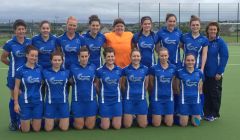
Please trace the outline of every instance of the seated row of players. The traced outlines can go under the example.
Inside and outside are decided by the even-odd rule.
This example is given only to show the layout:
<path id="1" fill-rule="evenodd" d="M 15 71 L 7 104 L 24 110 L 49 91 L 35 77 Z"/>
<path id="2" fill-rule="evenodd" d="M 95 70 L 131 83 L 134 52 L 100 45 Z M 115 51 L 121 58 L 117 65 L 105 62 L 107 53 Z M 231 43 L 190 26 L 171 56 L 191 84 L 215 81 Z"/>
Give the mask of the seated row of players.
<path id="1" fill-rule="evenodd" d="M 161 47 L 166 47 L 169 54 L 169 64 L 171 63 L 179 68 L 185 65 L 186 54 L 192 54 L 196 62 L 195 64 L 195 68 L 199 68 L 203 73 L 206 62 L 206 66 L 205 70 L 206 76 L 221 79 L 228 59 L 228 52 L 227 47 L 223 40 L 218 36 L 219 28 L 217 23 L 213 22 L 207 27 L 207 34 L 211 42 L 208 44 L 208 40 L 208 39 L 199 33 L 200 29 L 200 19 L 196 17 L 191 17 L 190 24 L 191 32 L 183 36 L 180 30 L 176 28 L 176 16 L 173 14 L 168 14 L 166 18 L 166 27 L 164 27 L 156 34 L 151 31 L 152 25 L 152 19 L 148 16 L 141 18 L 141 31 L 134 35 L 129 32 L 125 32 L 125 22 L 121 19 L 116 19 L 113 24 L 113 31 L 104 35 L 99 32 L 101 23 L 99 18 L 94 15 L 89 18 L 89 24 L 90 30 L 82 36 L 76 33 L 77 25 L 77 19 L 71 16 L 67 19 L 67 31 L 61 36 L 57 38 L 50 34 L 50 24 L 47 20 L 40 23 L 40 34 L 34 37 L 30 40 L 25 37 L 26 29 L 26 23 L 22 20 L 17 20 L 13 25 L 16 36 L 5 44 L 3 48 L 4 50 L 1 58 L 2 62 L 9 66 L 8 79 L 7 85 L 11 91 L 12 98 L 17 69 L 26 62 L 25 54 L 26 46 L 31 44 L 37 48 L 39 54 L 37 63 L 44 69 L 48 69 L 52 67 L 50 60 L 51 53 L 53 53 L 56 49 L 56 45 L 60 47 L 63 54 L 62 59 L 64 68 L 70 70 L 72 64 L 78 64 L 78 56 L 81 47 L 86 46 L 90 51 L 89 62 L 93 64 L 97 67 L 101 67 L 101 47 L 105 45 L 105 48 L 110 46 L 114 49 L 116 57 L 115 64 L 123 68 L 131 63 L 130 56 L 132 48 L 138 48 L 142 56 L 141 59 L 141 64 L 145 65 L 149 69 L 155 63 L 154 54 L 154 48 L 158 53 Z M 11 122 L 10 129 L 16 129 L 16 123 L 18 119 L 17 115 L 13 109 L 15 100 L 11 99 L 9 103 Z M 215 117 L 219 117 L 219 103 L 215 110 L 207 108 L 206 115 L 212 115 Z M 109 121 L 108 119 L 102 119 L 102 128 L 107 128 Z M 183 63 L 180 62 L 180 46 L 182 46 L 184 53 Z M 120 117 L 112 120 L 113 125 L 119 126 Z M 208 45 L 211 47 L 210 55 L 211 60 L 207 60 L 207 55 Z M 214 56 L 220 53 L 220 64 L 218 58 Z M 46 81 L 42 86 L 48 86 Z M 131 115 L 125 117 L 131 120 Z M 149 84 L 149 91 L 153 90 Z M 47 126 L 49 131 L 52 125 Z M 216 106 L 213 104 L 209 104 L 209 106 Z M 140 117 L 142 121 L 145 117 Z M 87 118 L 86 125 L 89 122 Z M 82 123 L 83 120 L 77 120 Z M 155 119 L 159 119 L 158 115 Z M 52 123 L 52 119 L 48 121 Z M 75 127 L 82 128 L 76 125 Z M 68 120 L 63 120 L 64 122 Z"/>
<path id="2" fill-rule="evenodd" d="M 186 67 L 177 71 L 176 66 L 168 63 L 169 54 L 167 48 L 161 48 L 158 54 L 160 62 L 149 69 L 140 63 L 141 59 L 141 54 L 138 49 L 134 49 L 131 53 L 131 64 L 123 69 L 114 64 L 115 60 L 115 53 L 112 47 L 105 48 L 103 54 L 104 54 L 105 64 L 97 70 L 94 64 L 88 63 L 90 55 L 88 49 L 85 47 L 80 48 L 79 55 L 79 64 L 72 64 L 69 70 L 62 68 L 63 56 L 61 52 L 55 51 L 51 56 L 51 61 L 52 67 L 43 70 L 37 63 L 38 51 L 34 46 L 28 46 L 26 55 L 27 61 L 24 65 L 18 68 L 15 76 L 16 80 L 14 91 L 14 111 L 20 114 L 21 128 L 22 132 L 29 132 L 31 123 L 34 131 L 39 131 L 41 127 L 41 122 L 44 117 L 45 121 L 45 131 L 51 131 L 54 127 L 54 119 L 59 119 L 59 128 L 64 131 L 68 130 L 69 124 L 69 119 L 70 111 L 74 120 L 72 125 L 77 129 L 81 129 L 85 126 L 89 129 L 94 129 L 97 115 L 101 117 L 100 127 L 105 130 L 109 129 L 111 121 L 114 129 L 121 129 L 122 121 L 125 128 L 131 127 L 133 120 L 133 116 L 136 115 L 136 119 L 139 126 L 145 128 L 148 124 L 147 114 L 150 114 L 152 118 L 152 126 L 160 126 L 163 118 L 167 126 L 172 126 L 173 122 L 173 117 L 175 110 L 180 116 L 180 126 L 187 126 L 190 114 L 193 126 L 198 126 L 202 109 L 200 97 L 203 75 L 201 71 L 195 67 L 195 58 L 193 54 L 187 54 L 185 58 Z M 177 104 L 177 110 L 174 106 L 173 83 L 175 80 L 177 92 L 180 95 Z M 71 112 L 69 109 L 67 82 L 71 83 L 72 87 Z M 45 104 L 41 90 L 44 81 L 47 86 L 46 97 Z M 147 89 L 149 89 L 149 109 L 148 106 L 146 96 Z M 97 103 L 96 92 L 98 95 L 98 101 Z"/>

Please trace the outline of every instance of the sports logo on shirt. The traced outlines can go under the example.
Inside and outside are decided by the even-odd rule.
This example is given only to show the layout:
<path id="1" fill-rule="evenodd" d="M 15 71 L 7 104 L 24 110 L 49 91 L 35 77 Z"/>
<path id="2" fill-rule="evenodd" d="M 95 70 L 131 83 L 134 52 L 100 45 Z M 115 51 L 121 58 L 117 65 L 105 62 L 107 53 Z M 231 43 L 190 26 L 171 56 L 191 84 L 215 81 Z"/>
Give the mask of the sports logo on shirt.
<path id="1" fill-rule="evenodd" d="M 45 47 L 40 47 L 39 49 L 40 53 L 45 54 L 49 54 L 53 51 L 51 50 L 45 49 Z"/>
<path id="2" fill-rule="evenodd" d="M 104 80 L 106 83 L 111 85 L 114 84 L 118 84 L 118 80 L 116 79 L 111 79 L 110 77 L 106 77 Z"/>
<path id="3" fill-rule="evenodd" d="M 189 51 L 193 51 L 197 52 L 198 50 L 199 49 L 191 44 L 193 43 L 188 43 L 186 46 L 187 50 Z"/>
<path id="4" fill-rule="evenodd" d="M 77 47 L 73 46 L 72 46 L 69 44 L 68 43 L 65 47 L 65 51 L 68 52 L 77 52 Z"/>
<path id="5" fill-rule="evenodd" d="M 198 82 L 193 81 L 189 80 L 187 80 L 186 83 L 186 85 L 190 87 L 194 86 L 198 86 Z"/>
<path id="6" fill-rule="evenodd" d="M 15 55 L 18 57 L 25 57 L 26 55 L 26 53 L 24 52 L 22 52 L 19 50 L 15 52 Z"/>
<path id="7" fill-rule="evenodd" d="M 40 78 L 39 77 L 35 78 L 31 76 L 28 76 L 27 78 L 27 82 L 31 84 L 38 83 L 40 83 Z"/>
<path id="8" fill-rule="evenodd" d="M 49 81 L 51 84 L 55 85 L 60 84 L 61 86 L 64 82 L 64 80 L 58 79 L 60 80 L 56 80 L 55 77 L 51 77 Z"/>
<path id="9" fill-rule="evenodd" d="M 92 51 L 99 51 L 100 49 L 100 47 L 96 46 L 93 44 L 89 44 L 89 49 Z"/>
<path id="10" fill-rule="evenodd" d="M 170 83 L 171 82 L 171 78 L 166 77 L 162 76 L 160 76 L 159 79 L 161 83 Z"/>
<path id="11" fill-rule="evenodd" d="M 89 76 L 85 76 L 81 74 L 78 74 L 77 77 L 78 80 L 85 81 L 83 80 L 88 81 L 92 80 L 91 79 L 91 77 Z"/>
<path id="12" fill-rule="evenodd" d="M 152 45 L 154 44 L 147 43 L 144 41 L 140 43 L 141 48 L 143 48 L 148 49 L 146 48 L 152 49 Z"/>
<path id="13" fill-rule="evenodd" d="M 176 40 L 172 40 L 168 38 L 170 37 L 168 37 L 164 39 L 164 42 L 169 45 L 172 45 L 170 44 L 175 45 L 176 44 Z"/>
<path id="14" fill-rule="evenodd" d="M 135 77 L 134 75 L 130 75 L 129 78 L 130 81 L 133 82 L 141 82 L 143 78 L 144 77 Z"/>

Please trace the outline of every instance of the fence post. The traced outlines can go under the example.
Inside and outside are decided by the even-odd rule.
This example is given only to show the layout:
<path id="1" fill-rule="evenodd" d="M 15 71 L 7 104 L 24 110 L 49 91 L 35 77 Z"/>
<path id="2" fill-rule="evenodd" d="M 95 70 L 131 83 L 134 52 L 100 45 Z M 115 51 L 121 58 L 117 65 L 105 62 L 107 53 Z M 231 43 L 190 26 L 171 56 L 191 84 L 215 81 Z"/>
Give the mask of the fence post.
<path id="1" fill-rule="evenodd" d="M 179 4 L 179 19 L 178 17 L 179 21 L 179 26 L 178 24 L 179 28 L 180 30 L 181 28 L 180 24 L 181 22 L 181 13 L 180 6 L 180 2 Z"/>
<path id="2" fill-rule="evenodd" d="M 201 14 L 200 16 L 200 3 L 198 3 L 198 16 L 200 19 Z"/>
<path id="3" fill-rule="evenodd" d="M 120 12 L 119 14 L 120 11 L 120 5 L 118 1 L 118 19 L 120 15 Z"/>
<path id="4" fill-rule="evenodd" d="M 160 2 L 159 5 L 159 26 L 158 24 L 160 30 L 160 12 L 161 14 L 160 9 L 161 11 L 160 6 Z"/>
<path id="5" fill-rule="evenodd" d="M 239 4 L 238 2 L 238 6 L 237 19 L 237 44 L 239 41 Z"/>
<path id="6" fill-rule="evenodd" d="M 220 4 L 218 2 L 218 23 L 220 20 L 220 12 L 219 14 L 220 10 L 219 12 L 220 8 Z"/>

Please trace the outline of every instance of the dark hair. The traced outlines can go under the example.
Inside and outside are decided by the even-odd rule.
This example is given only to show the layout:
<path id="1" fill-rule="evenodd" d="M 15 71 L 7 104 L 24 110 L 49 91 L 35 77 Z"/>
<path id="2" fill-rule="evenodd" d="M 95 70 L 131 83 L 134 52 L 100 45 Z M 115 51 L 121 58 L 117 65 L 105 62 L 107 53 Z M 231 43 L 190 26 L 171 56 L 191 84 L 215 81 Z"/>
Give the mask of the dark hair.
<path id="1" fill-rule="evenodd" d="M 57 50 L 55 50 L 55 51 L 51 53 L 50 58 L 52 60 L 54 56 L 61 56 L 61 57 L 63 61 L 63 53 L 61 51 Z"/>
<path id="2" fill-rule="evenodd" d="M 150 20 L 152 23 L 152 20 L 150 16 L 145 16 L 141 18 L 141 26 L 145 20 Z M 142 36 L 143 28 L 140 29 L 142 30 L 140 30 L 138 35 L 137 40 L 135 43 L 137 44 L 141 36 Z M 152 37 L 154 41 L 154 33 L 151 29 L 150 34 Z M 137 45 L 136 44 L 136 46 L 137 46 Z"/>
<path id="3" fill-rule="evenodd" d="M 13 29 L 16 30 L 18 28 L 16 27 L 23 26 L 26 28 L 27 26 L 24 20 L 20 19 L 19 19 L 15 20 L 15 22 L 13 24 Z"/>
<path id="4" fill-rule="evenodd" d="M 101 24 L 101 22 L 97 15 L 91 15 L 89 18 L 89 25 L 92 24 L 93 20 L 94 21 L 100 22 L 98 23 Z"/>
<path id="5" fill-rule="evenodd" d="M 209 37 L 208 30 L 210 26 L 216 26 L 217 28 L 217 37 L 219 35 L 220 29 L 219 24 L 216 22 L 210 22 L 207 26 L 205 32 L 206 30 L 206 34 L 208 38 Z"/>
<path id="6" fill-rule="evenodd" d="M 26 48 L 26 54 L 28 54 L 32 51 L 38 51 L 38 49 L 32 45 L 28 45 Z"/>
<path id="7" fill-rule="evenodd" d="M 88 52 L 89 55 L 89 49 L 86 47 L 81 47 L 78 54 L 80 55 L 81 52 Z"/>
<path id="8" fill-rule="evenodd" d="M 171 13 L 167 13 L 165 21 L 167 21 L 170 17 L 174 17 L 177 21 L 177 19 L 176 15 Z"/>
<path id="9" fill-rule="evenodd" d="M 107 54 L 108 53 L 114 53 L 115 55 L 115 52 L 113 48 L 111 47 L 108 47 L 104 48 L 103 54 L 105 58 Z"/>
<path id="10" fill-rule="evenodd" d="M 113 23 L 113 27 L 120 23 L 124 25 L 125 25 L 125 23 L 123 19 L 122 18 L 119 18 L 115 19 Z"/>
<path id="11" fill-rule="evenodd" d="M 139 49 L 140 48 L 133 48 L 131 51 L 130 56 L 131 56 L 133 52 L 139 52 L 141 56 L 141 53 Z"/>
<path id="12" fill-rule="evenodd" d="M 191 15 L 191 16 L 189 24 L 190 24 L 190 26 L 193 21 L 197 21 L 201 22 L 199 17 L 195 16 L 196 15 Z"/>
<path id="13" fill-rule="evenodd" d="M 44 20 L 42 21 L 41 21 L 39 26 L 40 28 L 44 25 L 42 24 L 49 24 L 50 28 L 51 27 L 51 23 L 49 21 L 45 20 Z"/>
<path id="14" fill-rule="evenodd" d="M 192 53 L 187 53 L 185 56 L 185 60 L 183 61 L 186 61 L 186 58 L 191 55 L 193 56 L 196 61 L 196 58 L 194 54 Z"/>

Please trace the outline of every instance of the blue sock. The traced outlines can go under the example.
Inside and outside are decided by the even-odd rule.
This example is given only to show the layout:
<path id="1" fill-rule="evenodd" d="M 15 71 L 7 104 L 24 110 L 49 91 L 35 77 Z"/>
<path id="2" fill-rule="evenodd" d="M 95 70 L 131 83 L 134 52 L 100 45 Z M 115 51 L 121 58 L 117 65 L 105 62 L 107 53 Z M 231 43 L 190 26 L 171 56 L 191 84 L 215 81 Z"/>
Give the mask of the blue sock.
<path id="1" fill-rule="evenodd" d="M 14 110 L 14 100 L 12 99 L 10 99 L 9 104 L 9 111 L 10 115 L 11 123 L 16 123 L 14 124 L 18 123 L 18 115 Z"/>
<path id="2" fill-rule="evenodd" d="M 174 124 L 179 125 L 180 125 L 180 117 L 178 115 L 174 115 Z"/>
<path id="3" fill-rule="evenodd" d="M 204 102 L 205 98 L 204 97 L 204 93 L 200 94 L 201 103 L 202 107 L 202 111 L 201 115 L 203 118 L 204 114 L 203 110 L 204 106 Z"/>

